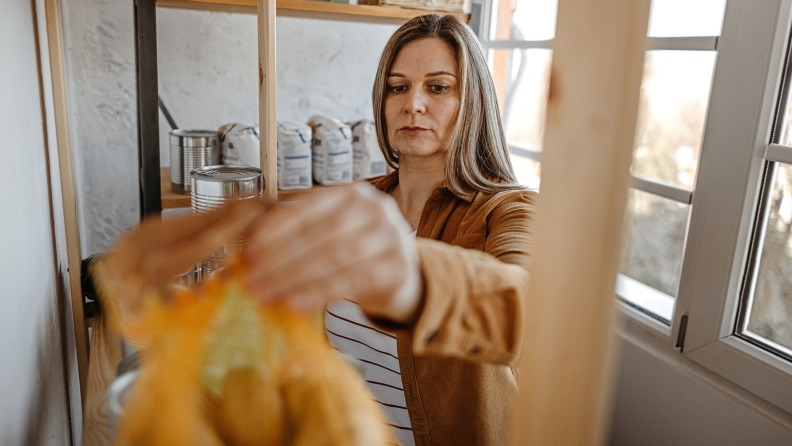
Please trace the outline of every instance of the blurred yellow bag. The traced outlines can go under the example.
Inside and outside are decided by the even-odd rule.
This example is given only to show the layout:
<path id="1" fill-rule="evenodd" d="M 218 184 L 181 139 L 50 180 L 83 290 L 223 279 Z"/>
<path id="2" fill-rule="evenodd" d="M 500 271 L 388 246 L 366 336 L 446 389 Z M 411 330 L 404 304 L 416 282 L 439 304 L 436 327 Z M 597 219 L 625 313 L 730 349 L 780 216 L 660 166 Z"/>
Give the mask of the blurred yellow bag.
<path id="1" fill-rule="evenodd" d="M 144 320 L 135 326 L 123 328 L 126 334 L 149 340 L 141 352 L 142 363 L 138 380 L 124 406 L 117 437 L 118 446 L 239 445 L 367 445 L 383 445 L 392 443 L 382 414 L 359 375 L 329 344 L 317 315 L 296 314 L 281 306 L 261 306 L 250 298 L 238 279 L 240 267 L 236 265 L 221 276 L 216 275 L 201 288 L 181 292 L 169 306 L 151 298 Z"/>

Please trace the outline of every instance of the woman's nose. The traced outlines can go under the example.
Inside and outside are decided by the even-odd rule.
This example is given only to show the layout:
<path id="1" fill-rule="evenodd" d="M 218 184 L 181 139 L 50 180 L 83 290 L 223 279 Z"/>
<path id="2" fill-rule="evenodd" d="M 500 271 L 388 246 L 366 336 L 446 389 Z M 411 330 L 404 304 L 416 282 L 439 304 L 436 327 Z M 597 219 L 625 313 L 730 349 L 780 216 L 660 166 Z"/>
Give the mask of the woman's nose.
<path id="1" fill-rule="evenodd" d="M 404 111 L 410 114 L 421 113 L 425 113 L 426 109 L 426 99 L 425 94 L 422 90 L 418 88 L 413 88 L 407 95 L 404 107 Z"/>

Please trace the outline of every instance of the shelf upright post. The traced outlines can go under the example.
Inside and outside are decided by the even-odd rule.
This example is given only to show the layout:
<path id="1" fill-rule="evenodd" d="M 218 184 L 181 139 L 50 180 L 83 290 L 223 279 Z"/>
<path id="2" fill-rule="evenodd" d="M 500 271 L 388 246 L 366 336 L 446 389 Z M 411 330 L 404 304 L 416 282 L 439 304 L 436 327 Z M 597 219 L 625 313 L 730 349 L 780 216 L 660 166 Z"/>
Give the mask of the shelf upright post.
<path id="1" fill-rule="evenodd" d="M 529 288 L 530 304 L 524 307 L 525 328 L 518 384 L 520 391 L 513 424 L 512 446 L 562 445 L 577 446 L 606 445 L 615 369 L 615 289 L 633 149 L 635 141 L 650 4 L 650 0 L 566 0 L 560 2 L 553 51 L 542 157 L 542 183 L 532 232 L 534 238 Z"/>
<path id="2" fill-rule="evenodd" d="M 277 142 L 276 101 L 276 48 L 275 44 L 276 32 L 276 0 L 257 0 L 258 27 L 259 71 L 259 111 L 260 133 L 260 165 L 262 169 L 265 182 L 265 196 L 272 201 L 277 201 Z"/>
<path id="3" fill-rule="evenodd" d="M 140 190 L 140 206 L 141 218 L 151 214 L 160 214 L 162 210 L 161 201 L 160 172 L 158 96 L 156 21 L 156 0 L 135 0 L 134 5 L 135 43 L 138 119 L 139 186 Z"/>

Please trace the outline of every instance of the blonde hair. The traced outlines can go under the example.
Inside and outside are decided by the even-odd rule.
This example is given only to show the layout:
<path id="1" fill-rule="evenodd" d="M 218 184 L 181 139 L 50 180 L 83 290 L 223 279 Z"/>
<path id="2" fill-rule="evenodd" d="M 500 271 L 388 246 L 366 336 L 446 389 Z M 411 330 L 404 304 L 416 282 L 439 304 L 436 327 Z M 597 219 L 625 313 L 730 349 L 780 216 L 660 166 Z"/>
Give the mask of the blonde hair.
<path id="1" fill-rule="evenodd" d="M 389 40 L 382 53 L 373 88 L 372 95 L 377 136 L 382 151 L 389 165 L 398 169 L 398 152 L 390 143 L 387 133 L 384 111 L 384 105 L 387 92 L 387 78 L 393 62 L 401 49 L 410 42 L 428 38 L 440 39 L 449 45 L 456 57 L 460 82 L 460 107 L 445 164 L 446 187 L 456 193 L 465 194 L 471 189 L 491 193 L 506 190 L 523 189 L 516 179 L 509 155 L 498 106 L 496 93 L 483 50 L 475 34 L 462 20 L 452 15 L 428 14 L 411 19 L 397 30 Z"/>

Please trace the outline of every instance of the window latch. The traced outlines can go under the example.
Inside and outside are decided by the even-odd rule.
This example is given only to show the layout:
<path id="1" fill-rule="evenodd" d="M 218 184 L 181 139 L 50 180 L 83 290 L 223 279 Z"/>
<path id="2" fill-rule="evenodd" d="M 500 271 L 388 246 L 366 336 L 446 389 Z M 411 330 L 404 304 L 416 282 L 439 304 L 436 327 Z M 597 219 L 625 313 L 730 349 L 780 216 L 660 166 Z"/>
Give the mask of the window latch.
<path id="1" fill-rule="evenodd" d="M 686 314 L 681 316 L 680 322 L 680 326 L 677 340 L 674 346 L 679 349 L 680 353 L 682 353 L 684 348 L 685 339 L 687 326 L 688 322 L 688 315 Z"/>

